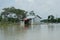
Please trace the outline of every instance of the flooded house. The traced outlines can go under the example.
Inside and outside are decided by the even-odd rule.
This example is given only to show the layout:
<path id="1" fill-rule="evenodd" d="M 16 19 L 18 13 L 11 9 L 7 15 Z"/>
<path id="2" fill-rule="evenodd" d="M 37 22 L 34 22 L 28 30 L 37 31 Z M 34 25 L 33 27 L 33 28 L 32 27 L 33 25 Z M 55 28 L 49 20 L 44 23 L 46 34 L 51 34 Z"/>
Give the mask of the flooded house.
<path id="1" fill-rule="evenodd" d="M 27 15 L 23 20 L 21 16 L 22 15 L 18 16 L 14 13 L 5 13 L 7 14 L 2 14 L 2 18 L 7 20 L 8 22 L 8 18 L 18 18 L 19 20 L 20 26 L 24 26 L 23 27 L 26 25 L 31 25 L 40 24 L 41 17 L 38 15 L 32 15 L 28 14 L 30 15 L 27 14 Z"/>
<path id="2" fill-rule="evenodd" d="M 29 25 L 30 24 L 31 25 L 40 24 L 40 21 L 41 17 L 37 15 L 33 16 L 27 16 L 24 20 L 26 25 L 27 23 Z"/>
<path id="3" fill-rule="evenodd" d="M 26 18 L 24 18 L 24 23 L 28 25 L 31 25 L 40 24 L 41 17 L 40 16 L 35 14 L 34 11 L 31 11 L 27 13 Z"/>
<path id="4" fill-rule="evenodd" d="M 31 25 L 36 25 L 40 24 L 41 17 L 38 15 L 30 15 L 30 13 L 27 13 L 26 17 L 22 20 L 24 21 L 20 21 L 22 26 Z"/>

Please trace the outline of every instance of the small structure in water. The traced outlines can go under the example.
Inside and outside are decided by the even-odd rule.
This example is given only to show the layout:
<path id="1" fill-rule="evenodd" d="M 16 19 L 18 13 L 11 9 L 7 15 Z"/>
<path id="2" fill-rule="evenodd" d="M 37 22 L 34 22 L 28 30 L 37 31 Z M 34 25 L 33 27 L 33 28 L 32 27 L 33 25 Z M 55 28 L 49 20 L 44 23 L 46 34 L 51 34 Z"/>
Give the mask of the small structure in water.
<path id="1" fill-rule="evenodd" d="M 40 23 L 40 21 L 41 17 L 37 15 L 33 16 L 28 16 L 25 18 L 24 19 L 25 24 L 27 25 L 31 24 L 29 25 L 38 24 Z"/>
<path id="2" fill-rule="evenodd" d="M 22 28 L 23 27 L 29 25 L 35 25 L 40 24 L 40 21 L 41 17 L 37 15 L 33 16 L 27 16 L 27 17 L 22 20 L 24 21 L 20 21 L 21 23 Z"/>
<path id="3" fill-rule="evenodd" d="M 29 13 L 27 13 L 26 18 L 23 19 L 24 26 L 25 25 L 31 25 L 40 24 L 41 17 L 38 15 L 34 15 L 36 14 L 32 11 Z"/>

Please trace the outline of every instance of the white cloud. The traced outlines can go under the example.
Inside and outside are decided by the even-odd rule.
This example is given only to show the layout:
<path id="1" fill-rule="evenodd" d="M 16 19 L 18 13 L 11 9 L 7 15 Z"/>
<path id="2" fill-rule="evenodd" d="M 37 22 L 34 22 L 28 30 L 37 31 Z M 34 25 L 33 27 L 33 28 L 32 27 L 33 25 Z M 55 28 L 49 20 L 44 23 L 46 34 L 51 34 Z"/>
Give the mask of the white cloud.
<path id="1" fill-rule="evenodd" d="M 20 2 L 20 0 L 15 0 L 15 2 Z"/>
<path id="2" fill-rule="evenodd" d="M 29 2 L 33 3 L 35 1 L 33 0 L 26 0 Z"/>
<path id="3" fill-rule="evenodd" d="M 36 14 L 40 15 L 45 18 L 46 17 L 50 14 L 57 15 L 55 14 L 59 15 L 60 11 L 59 12 L 60 8 L 59 9 L 60 5 L 60 1 L 58 0 L 15 0 L 15 7 L 22 9 L 28 10 L 31 11 L 29 10 L 33 10 L 38 13 L 36 13 Z M 39 14 L 39 13 L 40 13 L 41 14 Z"/>

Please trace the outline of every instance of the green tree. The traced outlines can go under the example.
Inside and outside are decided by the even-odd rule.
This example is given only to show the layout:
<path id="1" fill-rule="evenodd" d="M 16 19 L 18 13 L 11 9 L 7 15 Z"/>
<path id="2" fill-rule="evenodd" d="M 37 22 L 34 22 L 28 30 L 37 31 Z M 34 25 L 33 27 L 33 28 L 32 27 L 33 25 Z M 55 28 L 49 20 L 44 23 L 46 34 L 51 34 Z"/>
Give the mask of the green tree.
<path id="1" fill-rule="evenodd" d="M 17 9 L 13 7 L 8 7 L 10 8 L 3 8 L 3 13 L 2 11 L 1 16 L 4 15 L 5 17 L 4 18 L 6 19 L 2 19 L 4 20 L 7 19 L 6 20 L 14 22 L 15 21 L 19 21 L 21 19 L 25 18 L 27 13 L 27 11 L 21 9 Z M 16 19 L 12 18 L 9 18 L 6 16 L 10 13 L 15 13 L 18 17 L 19 18 L 14 18 Z"/>
<path id="2" fill-rule="evenodd" d="M 2 18 L 0 15 L 0 20 L 1 22 Z"/>
<path id="3" fill-rule="evenodd" d="M 48 18 L 48 22 L 53 22 L 54 20 L 54 16 L 53 15 L 49 15 Z"/>
<path id="4" fill-rule="evenodd" d="M 9 7 L 11 8 L 6 8 L 2 9 L 5 11 L 1 13 L 5 15 L 6 13 L 7 15 L 9 11 L 11 13 L 15 13 L 19 16 L 20 14 L 23 18 L 26 17 L 26 13 L 27 14 L 25 10 L 19 9 L 13 8 L 15 7 Z"/>

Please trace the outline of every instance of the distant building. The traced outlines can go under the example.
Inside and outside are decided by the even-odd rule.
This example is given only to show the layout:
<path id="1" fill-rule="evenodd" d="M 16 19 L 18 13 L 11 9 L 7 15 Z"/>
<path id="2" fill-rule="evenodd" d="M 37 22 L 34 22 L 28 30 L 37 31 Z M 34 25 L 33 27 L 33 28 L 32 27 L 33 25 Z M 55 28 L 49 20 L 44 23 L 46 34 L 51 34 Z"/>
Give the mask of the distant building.
<path id="1" fill-rule="evenodd" d="M 25 19 L 24 17 L 25 23 L 26 24 L 40 24 L 40 19 L 42 18 L 38 15 L 28 15 Z"/>

